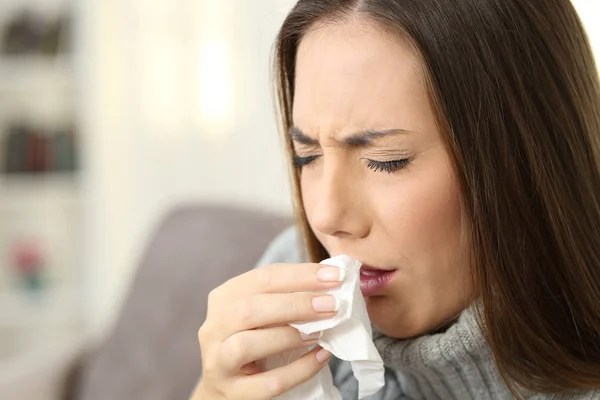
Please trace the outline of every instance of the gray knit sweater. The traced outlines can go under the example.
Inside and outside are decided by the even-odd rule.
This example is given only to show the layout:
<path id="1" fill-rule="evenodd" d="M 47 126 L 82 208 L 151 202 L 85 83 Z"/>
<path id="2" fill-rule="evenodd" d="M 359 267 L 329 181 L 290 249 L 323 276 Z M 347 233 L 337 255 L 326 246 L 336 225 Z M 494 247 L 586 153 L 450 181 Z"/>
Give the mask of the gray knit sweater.
<path id="1" fill-rule="evenodd" d="M 374 329 L 374 342 L 382 357 L 386 368 L 384 389 L 366 399 L 371 400 L 424 399 L 430 400 L 507 399 L 513 398 L 500 376 L 491 353 L 476 322 L 473 306 L 463 312 L 458 321 L 443 333 L 422 336 L 412 340 L 399 340 L 388 337 Z M 295 230 L 290 228 L 272 242 L 257 266 L 283 262 L 289 263 L 302 262 Z M 349 363 L 333 357 L 330 363 L 335 385 L 340 391 L 344 400 L 354 400 L 358 398 L 358 384 L 354 377 Z M 526 397 L 533 400 L 558 399 L 600 399 L 600 390 L 591 392 L 550 395 L 531 394 Z"/>

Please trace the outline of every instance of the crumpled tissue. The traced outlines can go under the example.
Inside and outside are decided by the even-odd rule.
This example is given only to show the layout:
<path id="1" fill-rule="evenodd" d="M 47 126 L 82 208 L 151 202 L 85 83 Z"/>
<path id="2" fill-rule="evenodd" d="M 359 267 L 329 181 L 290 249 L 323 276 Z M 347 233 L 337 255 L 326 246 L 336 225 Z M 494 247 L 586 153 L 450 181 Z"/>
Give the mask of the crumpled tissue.
<path id="1" fill-rule="evenodd" d="M 337 267 L 342 270 L 343 281 L 341 287 L 326 291 L 337 299 L 340 305 L 338 313 L 330 319 L 305 323 L 289 324 L 302 333 L 309 334 L 322 331 L 324 333 L 317 344 L 330 352 L 339 359 L 349 361 L 355 376 L 359 384 L 359 391 L 358 398 L 361 399 L 377 392 L 384 386 L 384 364 L 373 342 L 371 326 L 364 299 L 360 290 L 360 271 L 361 263 L 347 255 L 341 255 L 323 261 L 320 263 Z M 333 384 L 333 378 L 330 370 L 327 365 L 316 376 L 293 389 L 277 397 L 276 400 L 342 400 L 341 394 Z M 310 351 L 310 347 L 281 355 L 267 358 L 265 364 L 268 370 L 288 364 Z"/>

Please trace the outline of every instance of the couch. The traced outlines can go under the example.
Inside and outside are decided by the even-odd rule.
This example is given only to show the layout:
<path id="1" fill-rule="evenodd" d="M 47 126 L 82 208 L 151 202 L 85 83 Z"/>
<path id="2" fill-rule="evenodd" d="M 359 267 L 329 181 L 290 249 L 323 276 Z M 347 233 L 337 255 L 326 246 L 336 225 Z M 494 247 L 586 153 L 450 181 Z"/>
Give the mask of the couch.
<path id="1" fill-rule="evenodd" d="M 290 219 L 276 216 L 263 212 L 216 206 L 193 206 L 176 210 L 164 220 L 151 241 L 141 263 L 114 329 L 101 347 L 82 358 L 65 383 L 65 398 L 79 400 L 163 400 L 188 399 L 201 373 L 200 357 L 196 333 L 204 320 L 208 292 L 221 283 L 253 267 L 270 241 L 291 223 Z"/>

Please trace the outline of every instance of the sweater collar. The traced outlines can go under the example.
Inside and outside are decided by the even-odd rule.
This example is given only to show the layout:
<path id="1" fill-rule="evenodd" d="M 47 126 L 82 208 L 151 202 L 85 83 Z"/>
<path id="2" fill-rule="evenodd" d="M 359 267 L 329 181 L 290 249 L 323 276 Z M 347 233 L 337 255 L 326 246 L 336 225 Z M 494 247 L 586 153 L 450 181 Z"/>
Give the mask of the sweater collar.
<path id="1" fill-rule="evenodd" d="M 441 333 L 428 334 L 411 339 L 398 339 L 392 338 L 380 332 L 377 328 L 373 326 L 373 337 L 375 345 L 380 353 L 386 367 L 396 370 L 401 369 L 410 369 L 417 370 L 431 368 L 439 369 L 444 367 L 453 365 L 465 358 L 478 358 L 482 356 L 489 357 L 490 350 L 487 345 L 482 332 L 478 325 L 476 316 L 478 303 L 473 303 L 470 307 L 464 310 L 454 324 Z"/>

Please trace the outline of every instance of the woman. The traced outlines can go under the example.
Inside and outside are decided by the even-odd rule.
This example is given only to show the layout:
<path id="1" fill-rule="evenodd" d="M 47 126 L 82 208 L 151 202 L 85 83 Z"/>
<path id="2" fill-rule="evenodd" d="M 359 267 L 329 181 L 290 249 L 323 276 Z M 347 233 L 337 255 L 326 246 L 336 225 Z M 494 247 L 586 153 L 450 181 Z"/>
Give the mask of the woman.
<path id="1" fill-rule="evenodd" d="M 300 0 L 287 18 L 278 37 L 276 65 L 282 120 L 296 189 L 298 232 L 308 255 L 300 259 L 294 232 L 284 234 L 273 244 L 260 265 L 271 264 L 231 280 L 211 293 L 207 319 L 199 332 L 204 374 L 195 394 L 202 399 L 270 399 L 312 377 L 329 361 L 344 399 L 356 399 L 356 386 L 347 367 L 319 348 L 287 366 L 262 372 L 255 361 L 316 342 L 314 338 L 303 338 L 285 323 L 331 317 L 334 313 L 333 299 L 317 294 L 338 284 L 336 270 L 313 264 L 332 255 L 349 254 L 362 262 L 361 285 L 375 333 L 375 342 L 386 365 L 386 385 L 374 399 L 421 398 L 425 399 L 600 398 L 600 89 L 597 70 L 581 23 L 569 0 Z"/>

